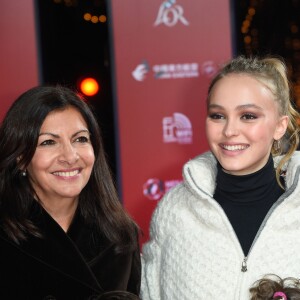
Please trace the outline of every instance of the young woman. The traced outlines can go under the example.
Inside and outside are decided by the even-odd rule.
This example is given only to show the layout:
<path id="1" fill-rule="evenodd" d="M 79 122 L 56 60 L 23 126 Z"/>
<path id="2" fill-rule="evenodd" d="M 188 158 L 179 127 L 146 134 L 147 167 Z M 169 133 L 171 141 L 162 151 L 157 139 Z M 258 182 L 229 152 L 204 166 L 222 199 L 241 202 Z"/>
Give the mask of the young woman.
<path id="1" fill-rule="evenodd" d="M 138 243 L 137 227 L 124 211 L 118 199 L 106 161 L 99 128 L 96 120 L 87 104 L 75 92 L 63 87 L 36 87 L 22 94 L 13 104 L 5 117 L 0 132 L 0 299 L 94 299 L 105 292 L 117 290 L 126 291 L 138 295 L 140 287 L 140 257 Z"/>
<path id="2" fill-rule="evenodd" d="M 211 151 L 203 154 L 188 162 L 183 169 L 184 182 L 169 192 L 159 204 L 153 216 L 150 233 L 151 239 L 143 248 L 142 300 L 158 300 L 223 299 L 249 299 L 249 288 L 255 280 L 269 273 L 279 273 L 282 278 L 299 275 L 300 263 L 298 256 L 300 249 L 300 239 L 294 239 L 300 232 L 300 187 L 299 183 L 300 155 L 295 151 L 299 143 L 297 119 L 299 115 L 291 103 L 289 86 L 284 63 L 277 58 L 246 58 L 241 56 L 230 61 L 213 80 L 208 90 L 207 109 L 206 134 Z"/>

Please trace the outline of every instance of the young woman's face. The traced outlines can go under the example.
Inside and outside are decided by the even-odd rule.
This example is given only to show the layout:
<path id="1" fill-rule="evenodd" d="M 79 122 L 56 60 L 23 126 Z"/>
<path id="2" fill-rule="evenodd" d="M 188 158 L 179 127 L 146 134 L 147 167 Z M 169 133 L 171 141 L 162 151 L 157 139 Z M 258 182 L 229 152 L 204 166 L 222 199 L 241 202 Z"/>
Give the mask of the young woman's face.
<path id="1" fill-rule="evenodd" d="M 249 75 L 230 74 L 218 81 L 212 89 L 208 105 L 208 115 L 206 121 L 206 133 L 209 145 L 212 151 L 223 168 L 226 172 L 235 175 L 243 175 L 252 173 L 260 169 L 266 164 L 270 154 L 272 145 L 274 139 L 280 139 L 286 131 L 288 117 L 284 116 L 280 117 L 278 107 L 270 90 L 261 83 Z"/>
<path id="2" fill-rule="evenodd" d="M 95 160 L 93 148 L 90 140 L 90 136 L 87 125 L 79 111 L 72 107 L 63 110 L 51 112 L 46 118 L 41 128 L 37 146 L 35 153 L 27 169 L 28 175 L 32 185 L 37 195 L 41 201 L 49 207 L 54 201 L 66 199 L 76 200 L 78 196 L 89 180 Z"/>

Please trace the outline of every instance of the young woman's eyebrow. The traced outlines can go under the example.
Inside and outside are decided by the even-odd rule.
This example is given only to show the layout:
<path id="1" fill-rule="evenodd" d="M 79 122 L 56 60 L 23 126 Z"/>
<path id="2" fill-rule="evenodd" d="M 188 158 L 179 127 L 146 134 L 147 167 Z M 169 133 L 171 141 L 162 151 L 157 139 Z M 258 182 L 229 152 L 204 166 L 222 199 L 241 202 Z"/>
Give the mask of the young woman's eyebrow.
<path id="1" fill-rule="evenodd" d="M 242 110 L 246 109 L 253 108 L 261 110 L 263 109 L 259 106 L 255 104 L 253 104 L 249 103 L 251 104 L 246 104 L 240 105 L 235 108 L 237 110 Z M 226 109 L 221 105 L 217 104 L 209 104 L 208 108 L 211 109 L 215 109 L 213 108 L 224 110 Z"/>
<path id="2" fill-rule="evenodd" d="M 236 110 L 237 109 L 238 110 L 242 110 L 252 108 L 260 110 L 262 110 L 262 107 L 259 106 L 255 104 L 243 104 L 245 105 L 241 105 L 237 106 Z"/>

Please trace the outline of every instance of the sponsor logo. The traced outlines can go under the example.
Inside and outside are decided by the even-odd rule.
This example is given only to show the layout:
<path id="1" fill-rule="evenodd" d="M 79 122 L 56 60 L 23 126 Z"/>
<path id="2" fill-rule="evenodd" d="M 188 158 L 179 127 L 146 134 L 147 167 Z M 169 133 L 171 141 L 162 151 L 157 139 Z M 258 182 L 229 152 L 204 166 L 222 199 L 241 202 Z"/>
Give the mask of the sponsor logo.
<path id="1" fill-rule="evenodd" d="M 199 69 L 198 63 L 185 63 L 183 64 L 172 64 L 154 65 L 153 67 L 154 77 L 157 79 L 167 79 L 186 78 L 199 77 L 199 73 L 198 69 Z"/>
<path id="2" fill-rule="evenodd" d="M 192 125 L 188 117 L 181 113 L 176 112 L 170 117 L 164 117 L 162 122 L 163 130 L 163 140 L 166 144 L 167 143 L 191 144 L 193 139 L 193 134 Z"/>
<path id="3" fill-rule="evenodd" d="M 200 76 L 204 76 L 210 78 L 216 75 L 219 68 L 217 64 L 213 61 L 205 61 L 201 64 L 196 62 L 188 63 L 182 63 L 160 64 L 156 64 L 151 67 L 147 61 L 143 60 L 140 64 L 137 65 L 135 69 L 131 73 L 134 79 L 141 82 L 147 78 L 147 74 L 152 73 L 151 75 L 156 79 L 174 79 L 191 78 L 195 78 Z"/>
<path id="4" fill-rule="evenodd" d="M 146 75 L 149 71 L 149 69 L 150 69 L 148 64 L 147 61 L 143 61 L 141 64 L 137 65 L 137 67 L 132 71 L 132 75 L 135 80 L 139 81 L 143 81 L 146 77 Z"/>
<path id="5" fill-rule="evenodd" d="M 184 10 L 181 5 L 176 4 L 176 0 L 168 0 L 163 2 L 160 6 L 157 17 L 154 23 L 154 26 L 159 26 L 157 25 L 163 24 L 166 26 L 171 27 L 175 26 L 179 22 L 188 27 L 189 23 L 184 16 Z"/>
<path id="6" fill-rule="evenodd" d="M 141 82 L 145 80 L 148 73 L 152 71 L 152 75 L 156 79 L 173 79 L 192 78 L 199 77 L 201 74 L 208 77 L 212 77 L 216 73 L 218 69 L 215 63 L 211 61 L 206 61 L 200 66 L 197 62 L 187 63 L 182 63 L 160 64 L 156 64 L 152 66 L 152 70 L 148 62 L 145 60 L 138 64 L 135 68 L 131 73 L 134 79 Z"/>
<path id="7" fill-rule="evenodd" d="M 165 193 L 173 187 L 182 181 L 183 180 L 169 180 L 163 181 L 159 179 L 155 178 L 152 178 L 147 180 L 145 184 L 143 186 L 143 193 L 148 199 L 153 200 L 160 200 Z"/>
<path id="8" fill-rule="evenodd" d="M 206 61 L 202 64 L 201 68 L 201 72 L 204 76 L 205 75 L 210 78 L 214 77 L 218 71 L 219 68 L 218 67 L 215 62 L 211 61 Z"/>

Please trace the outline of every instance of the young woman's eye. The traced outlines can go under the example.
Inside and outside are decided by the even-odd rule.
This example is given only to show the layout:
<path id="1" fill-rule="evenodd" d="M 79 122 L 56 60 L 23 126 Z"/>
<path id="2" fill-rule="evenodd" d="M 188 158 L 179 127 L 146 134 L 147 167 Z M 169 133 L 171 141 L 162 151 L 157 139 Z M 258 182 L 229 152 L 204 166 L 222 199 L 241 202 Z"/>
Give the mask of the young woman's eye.
<path id="1" fill-rule="evenodd" d="M 50 140 L 46 140 L 40 143 L 39 145 L 42 146 L 48 146 L 56 144 L 55 143 L 55 141 L 53 140 L 48 139 Z"/>
<path id="2" fill-rule="evenodd" d="M 257 116 L 253 114 L 249 113 L 242 115 L 242 119 L 247 120 L 252 120 L 257 119 Z"/>
<path id="3" fill-rule="evenodd" d="M 75 140 L 75 142 L 84 143 L 88 143 L 89 142 L 89 138 L 85 136 L 79 136 L 81 137 L 77 137 Z"/>
<path id="4" fill-rule="evenodd" d="M 209 114 L 209 118 L 212 119 L 217 120 L 221 119 L 225 119 L 224 115 L 217 113 L 211 113 L 213 114 Z"/>

